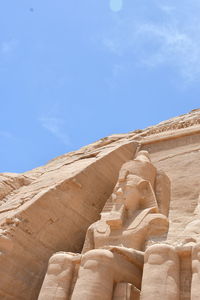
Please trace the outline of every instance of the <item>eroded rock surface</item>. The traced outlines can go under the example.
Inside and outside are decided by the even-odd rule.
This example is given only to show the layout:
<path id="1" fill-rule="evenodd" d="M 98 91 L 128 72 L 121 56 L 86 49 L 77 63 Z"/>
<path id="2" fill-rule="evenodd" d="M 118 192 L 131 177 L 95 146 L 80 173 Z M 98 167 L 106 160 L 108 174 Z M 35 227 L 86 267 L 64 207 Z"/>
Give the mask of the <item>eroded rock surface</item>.
<path id="1" fill-rule="evenodd" d="M 137 291 L 138 296 L 140 295 L 144 257 L 145 244 L 151 236 L 160 236 L 167 233 L 168 227 L 168 218 L 160 212 L 164 206 L 167 216 L 168 214 L 169 192 L 164 195 L 158 193 L 156 198 L 156 190 L 164 185 L 166 190 L 166 179 L 164 182 L 152 163 L 147 151 L 139 151 L 135 159 L 123 164 L 119 173 L 118 180 L 111 196 L 108 200 L 101 214 L 101 219 L 90 226 L 87 231 L 82 254 L 66 252 L 58 252 L 51 257 L 48 268 L 38 300 L 46 300 L 50 299 L 61 300 L 95 300 L 110 300 L 125 299 L 129 300 L 134 299 L 133 293 Z M 168 179 L 167 189 L 170 190 L 170 183 Z M 127 286 L 123 292 L 122 283 Z M 128 296 L 126 290 L 130 287 L 130 292 Z"/>
<path id="2" fill-rule="evenodd" d="M 52 160 L 46 165 L 21 174 L 0 174 L 0 299 L 21 299 L 32 300 L 37 298 L 46 270 L 49 257 L 57 251 L 80 252 L 84 241 L 86 231 L 90 224 L 99 219 L 99 215 L 106 201 L 111 194 L 117 180 L 119 170 L 124 163 L 134 158 L 139 150 L 148 150 L 153 163 L 157 169 L 165 172 L 171 181 L 171 200 L 169 210 L 169 230 L 166 238 L 166 247 L 179 248 L 179 254 L 181 258 L 189 252 L 180 249 L 186 244 L 194 242 L 188 236 L 187 226 L 193 222 L 194 218 L 198 221 L 198 214 L 197 209 L 200 190 L 199 186 L 200 176 L 200 109 L 184 115 L 161 123 L 143 130 L 139 130 L 125 134 L 116 134 L 84 147 L 77 151 L 66 154 Z M 192 280 L 192 271 L 191 260 L 188 256 L 188 260 L 180 259 L 180 267 L 183 274 L 180 284 L 180 300 L 189 300 Z M 163 244 L 163 239 L 152 238 L 147 246 Z M 162 195 L 164 188 L 157 190 L 157 194 Z M 169 208 L 164 207 L 165 214 Z"/>

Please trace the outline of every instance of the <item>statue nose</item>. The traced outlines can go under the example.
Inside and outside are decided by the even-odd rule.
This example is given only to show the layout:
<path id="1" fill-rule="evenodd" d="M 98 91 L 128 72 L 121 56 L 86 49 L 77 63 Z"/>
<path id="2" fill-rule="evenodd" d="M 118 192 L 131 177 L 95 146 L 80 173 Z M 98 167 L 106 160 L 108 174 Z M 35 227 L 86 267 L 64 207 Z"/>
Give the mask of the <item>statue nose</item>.
<path id="1" fill-rule="evenodd" d="M 120 189 L 117 189 L 116 194 L 118 195 L 122 195 L 123 193 L 122 188 L 118 188 Z"/>

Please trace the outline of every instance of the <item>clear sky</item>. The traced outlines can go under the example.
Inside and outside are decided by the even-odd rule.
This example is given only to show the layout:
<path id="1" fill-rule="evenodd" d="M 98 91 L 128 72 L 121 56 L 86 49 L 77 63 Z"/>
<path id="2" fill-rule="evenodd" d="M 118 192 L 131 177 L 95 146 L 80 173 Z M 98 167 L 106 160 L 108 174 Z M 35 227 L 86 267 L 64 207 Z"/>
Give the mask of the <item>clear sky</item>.
<path id="1" fill-rule="evenodd" d="M 199 107 L 200 101 L 200 0 L 53 0 L 1 0 L 0 9 L 0 172 L 22 172 L 44 164 L 49 160 L 57 156 L 76 149 L 111 134 L 131 131 L 149 126 Z"/>

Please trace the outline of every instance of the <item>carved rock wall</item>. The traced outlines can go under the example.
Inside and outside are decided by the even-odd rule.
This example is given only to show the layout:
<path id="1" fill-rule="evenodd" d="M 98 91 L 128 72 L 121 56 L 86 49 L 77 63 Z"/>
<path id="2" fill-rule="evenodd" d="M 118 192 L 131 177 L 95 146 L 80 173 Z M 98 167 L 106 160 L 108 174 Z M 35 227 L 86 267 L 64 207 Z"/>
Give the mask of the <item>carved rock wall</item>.
<path id="1" fill-rule="evenodd" d="M 194 218 L 196 206 L 197 207 L 200 190 L 199 181 L 200 183 L 200 133 L 192 135 L 181 137 L 167 141 L 163 141 L 148 145 L 145 145 L 144 148 L 150 151 L 152 160 L 156 167 L 165 171 L 168 175 L 171 181 L 171 197 L 169 218 L 170 220 L 170 226 L 168 235 L 168 239 L 170 239 L 171 243 L 179 245 L 179 237 L 183 239 L 183 231 L 185 227 Z"/>
<path id="2" fill-rule="evenodd" d="M 85 152 L 73 157 L 60 158 L 51 162 L 43 168 L 34 170 L 25 175 L 32 178 L 32 183 L 27 186 L 18 187 L 5 197 L 0 208 L 0 220 L 1 224 L 0 239 L 0 299 L 36 299 L 44 276 L 48 259 L 54 252 L 61 250 L 75 251 L 80 251 L 84 240 L 86 230 L 90 224 L 98 218 L 105 202 L 111 193 L 117 178 L 120 167 L 126 161 L 132 159 L 138 143 L 127 141 L 101 149 L 101 152 L 86 154 Z"/>
<path id="3" fill-rule="evenodd" d="M 167 141 L 163 141 L 145 145 L 144 148 L 150 151 L 152 160 L 158 169 L 159 168 L 165 171 L 171 180 L 171 197 L 169 218 L 170 222 L 169 231 L 167 237 L 167 243 L 176 247 L 182 244 L 186 239 L 189 243 L 192 239 L 191 232 L 186 232 L 184 231 L 187 226 L 197 215 L 197 210 L 198 200 L 200 192 L 200 188 L 199 184 L 200 180 L 200 134 L 196 133 L 195 134 L 181 137 Z M 180 256 L 180 300 L 190 300 L 191 294 L 192 265 L 191 261 L 191 257 L 187 255 L 187 257 Z"/>
<path id="4" fill-rule="evenodd" d="M 14 174 L 0 174 L 0 181 L 0 299 L 9 299 L 31 300 L 36 299 L 45 273 L 48 260 L 52 253 L 62 250 L 69 251 L 80 251 L 87 227 L 97 219 L 116 182 L 119 169 L 123 163 L 133 158 L 138 149 L 145 149 L 149 151 L 153 162 L 157 167 L 165 171 L 172 181 L 172 193 L 169 216 L 170 222 L 168 237 L 168 242 L 176 246 L 183 237 L 183 229 L 195 216 L 199 194 L 200 166 L 200 110 L 195 110 L 189 114 L 166 121 L 146 129 L 125 134 L 113 135 L 96 142 L 77 151 L 59 157 L 51 161 L 46 165 L 20 175 Z M 181 300 L 187 300 L 190 282 L 188 276 L 181 284 Z M 183 270 L 191 266 L 182 266 Z"/>

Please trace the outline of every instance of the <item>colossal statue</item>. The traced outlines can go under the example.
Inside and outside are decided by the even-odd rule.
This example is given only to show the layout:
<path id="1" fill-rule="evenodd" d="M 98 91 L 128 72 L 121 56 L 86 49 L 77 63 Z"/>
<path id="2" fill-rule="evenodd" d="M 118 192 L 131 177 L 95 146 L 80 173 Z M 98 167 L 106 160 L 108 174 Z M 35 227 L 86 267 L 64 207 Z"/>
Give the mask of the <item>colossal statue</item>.
<path id="1" fill-rule="evenodd" d="M 118 180 L 111 196 L 106 203 L 101 215 L 100 220 L 94 223 L 88 228 L 83 249 L 81 254 L 65 252 L 59 252 L 53 255 L 50 259 L 46 275 L 39 296 L 38 300 L 93 300 L 140 299 L 140 294 L 142 279 L 142 275 L 144 279 L 150 275 L 143 275 L 144 254 L 146 243 L 150 237 L 159 237 L 165 234 L 168 229 L 168 213 L 170 194 L 170 185 L 168 177 L 163 172 L 158 172 L 151 162 L 147 151 L 140 151 L 134 160 L 128 162 L 123 165 L 120 171 Z M 161 271 L 161 277 L 158 276 L 157 280 L 161 281 L 165 279 L 165 274 L 173 274 L 172 295 L 176 289 L 176 275 L 173 271 L 173 265 L 176 258 L 173 249 L 166 249 L 166 255 L 160 259 L 168 262 Z M 150 299 L 147 295 L 149 291 L 146 289 L 142 299 Z M 150 262 L 148 258 L 148 263 L 147 270 Z M 147 253 L 145 256 L 152 255 Z M 159 261 L 159 252 L 157 258 Z"/>
<path id="2" fill-rule="evenodd" d="M 196 209 L 196 218 L 187 224 L 180 235 L 177 235 L 177 243 L 170 245 L 168 240 L 163 243 L 154 244 L 145 251 L 144 260 L 144 266 L 142 282 L 142 291 L 140 297 L 141 300 L 186 300 L 200 300 L 200 219 L 200 196 L 199 198 L 199 202 Z"/>

